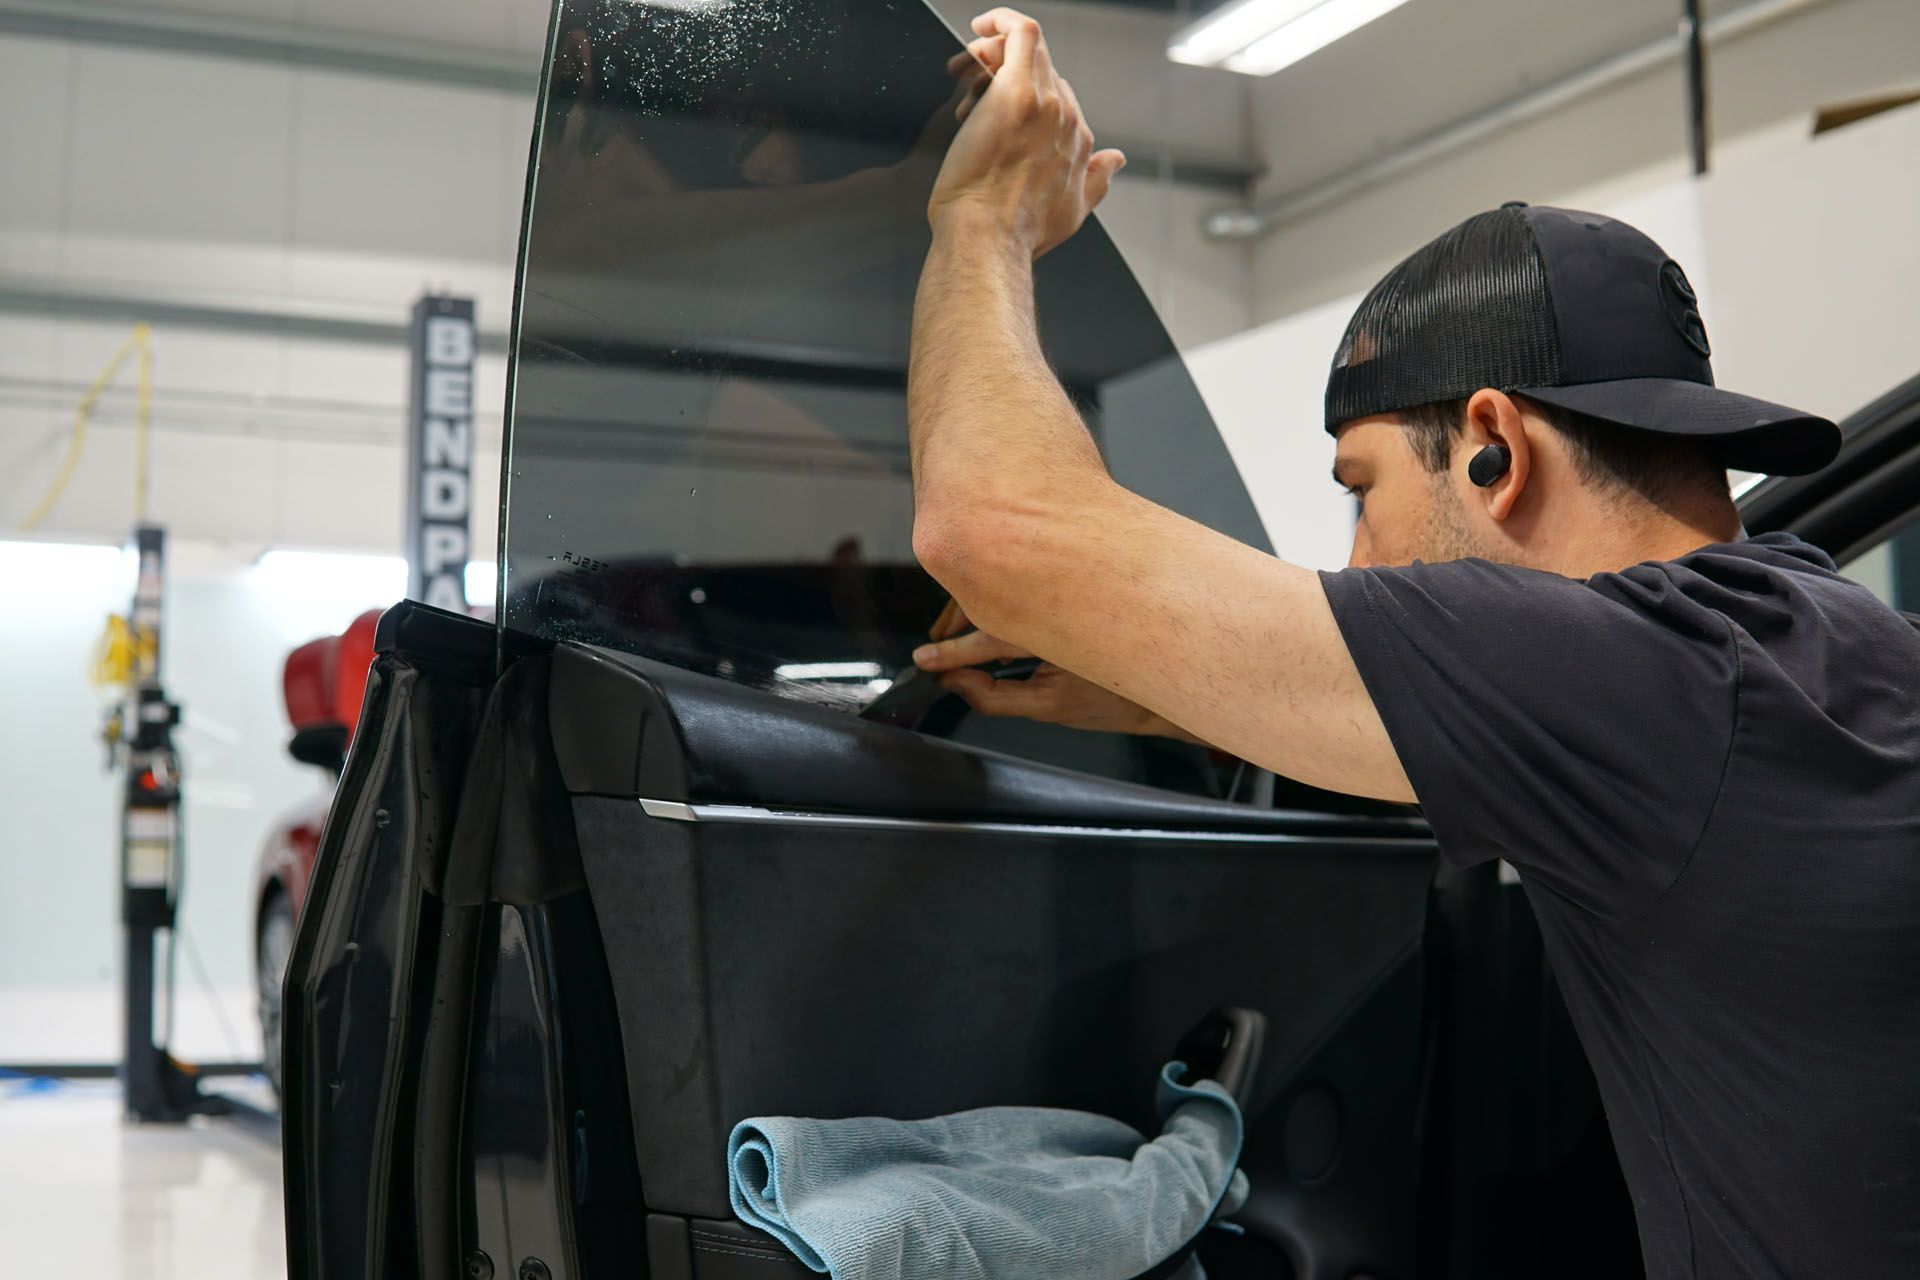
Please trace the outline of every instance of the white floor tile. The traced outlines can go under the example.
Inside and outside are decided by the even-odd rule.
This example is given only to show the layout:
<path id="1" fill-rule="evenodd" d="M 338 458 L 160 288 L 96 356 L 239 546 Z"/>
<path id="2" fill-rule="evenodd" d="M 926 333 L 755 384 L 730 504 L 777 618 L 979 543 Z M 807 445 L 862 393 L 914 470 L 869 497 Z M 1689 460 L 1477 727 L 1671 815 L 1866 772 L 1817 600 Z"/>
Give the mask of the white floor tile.
<path id="1" fill-rule="evenodd" d="M 16 1080 L 0 1082 L 0 1221 L 4 1221 L 8 1275 L 97 1277 L 101 1280 L 264 1280 L 286 1275 L 278 1145 L 228 1120 L 200 1119 L 183 1126 L 147 1126 L 124 1122 L 119 1087 L 111 1082 L 75 1082 L 48 1087 Z"/>

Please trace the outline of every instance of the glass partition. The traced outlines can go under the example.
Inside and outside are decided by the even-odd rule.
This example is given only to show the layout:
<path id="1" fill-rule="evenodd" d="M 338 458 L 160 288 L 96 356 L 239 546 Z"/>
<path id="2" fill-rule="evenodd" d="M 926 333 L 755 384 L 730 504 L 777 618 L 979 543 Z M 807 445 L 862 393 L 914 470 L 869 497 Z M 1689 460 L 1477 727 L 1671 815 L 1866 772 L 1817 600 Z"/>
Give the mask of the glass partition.
<path id="1" fill-rule="evenodd" d="M 812 702 L 858 711 L 907 667 L 945 597 L 914 562 L 904 395 L 911 306 L 928 239 L 925 201 L 953 125 L 955 33 L 919 0 L 660 0 L 561 0 L 541 106 L 517 308 L 503 493 L 502 626 L 551 638 L 612 646 Z M 1120 482 L 1252 545 L 1267 546 L 1252 503 L 1171 341 L 1108 236 L 1094 222 L 1037 266 L 1042 340 Z M 996 396 L 993 370 L 980 371 L 979 394 Z"/>

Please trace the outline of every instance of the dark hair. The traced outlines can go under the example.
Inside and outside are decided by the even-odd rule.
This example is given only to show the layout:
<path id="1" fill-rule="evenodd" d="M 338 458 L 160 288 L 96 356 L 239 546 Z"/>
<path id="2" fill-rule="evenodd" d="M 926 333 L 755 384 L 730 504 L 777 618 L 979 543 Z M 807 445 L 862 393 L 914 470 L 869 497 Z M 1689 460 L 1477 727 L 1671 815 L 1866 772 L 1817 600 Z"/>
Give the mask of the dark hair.
<path id="1" fill-rule="evenodd" d="M 1526 403 L 1568 441 L 1578 474 L 1590 484 L 1617 495 L 1633 494 L 1657 504 L 1683 493 L 1703 489 L 1725 495 L 1728 488 L 1726 470 L 1713 448 L 1703 441 L 1621 426 L 1529 399 Z M 1448 468 L 1453 442 L 1464 428 L 1468 399 L 1459 399 L 1425 404 L 1395 411 L 1415 453 L 1429 472 L 1438 473 Z"/>

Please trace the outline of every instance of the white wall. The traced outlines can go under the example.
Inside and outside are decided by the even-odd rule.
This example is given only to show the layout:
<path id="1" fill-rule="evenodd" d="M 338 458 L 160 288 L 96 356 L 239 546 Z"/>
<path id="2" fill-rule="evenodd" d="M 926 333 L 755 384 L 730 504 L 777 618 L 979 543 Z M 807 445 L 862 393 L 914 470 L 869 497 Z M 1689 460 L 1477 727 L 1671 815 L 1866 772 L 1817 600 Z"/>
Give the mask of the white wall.
<path id="1" fill-rule="evenodd" d="M 1278 556 L 1314 569 L 1337 569 L 1348 562 L 1355 511 L 1353 501 L 1331 481 L 1332 443 L 1323 430 L 1321 409 L 1328 364 L 1358 297 L 1342 298 L 1197 349 L 1188 355 L 1187 364 L 1246 483 Z"/>
<path id="2" fill-rule="evenodd" d="M 1719 170 L 1699 185 L 1699 200 L 1714 301 L 1709 320 L 1717 376 L 1724 385 L 1836 417 L 1852 411 L 1920 371 L 1920 103 Z"/>
<path id="3" fill-rule="evenodd" d="M 86 680 L 90 657 L 107 613 L 126 609 L 131 586 L 121 554 L 114 547 L 0 541 L 0 579 L 6 583 L 0 638 L 7 674 L 0 686 L 0 874 L 0 1061 L 100 1061 L 118 1054 L 118 775 L 105 771 L 99 734 L 105 702 Z M 391 600 L 376 563 L 362 576 L 304 574 L 296 581 L 276 577 L 215 544 L 187 541 L 171 545 L 164 660 L 171 694 L 184 703 L 185 723 L 177 735 L 187 781 L 182 826 L 187 866 L 179 927 L 189 948 L 178 961 L 177 1049 L 191 1058 L 246 1059 L 259 1053 L 250 986 L 254 860 L 274 817 L 327 785 L 321 772 L 290 760 L 280 684 L 283 656 L 297 643 L 342 629 L 359 611 Z"/>
<path id="4" fill-rule="evenodd" d="M 1273 320 L 1366 288 L 1399 259 L 1461 218 L 1513 198 L 1604 211 L 1639 194 L 1669 186 L 1687 177 L 1681 72 L 1676 60 L 1291 223 L 1258 241 L 1254 250 L 1255 320 Z M 1730 168 L 1753 154 L 1796 145 L 1808 136 L 1815 107 L 1888 88 L 1920 85 L 1920 5 L 1911 0 L 1828 0 L 1708 50 L 1715 169 Z M 1270 169 L 1258 195 L 1271 196 L 1297 188 L 1301 179 L 1287 166 L 1291 135 L 1314 127 L 1287 95 L 1284 73 L 1253 88 L 1254 141 Z M 1498 47 L 1477 52 L 1439 51 L 1418 72 L 1432 77 L 1503 75 L 1507 66 Z M 1326 111 L 1340 113 L 1347 94 L 1365 98 L 1372 86 L 1362 77 L 1328 99 Z M 1772 201 L 1754 206 L 1752 216 L 1764 226 Z"/>

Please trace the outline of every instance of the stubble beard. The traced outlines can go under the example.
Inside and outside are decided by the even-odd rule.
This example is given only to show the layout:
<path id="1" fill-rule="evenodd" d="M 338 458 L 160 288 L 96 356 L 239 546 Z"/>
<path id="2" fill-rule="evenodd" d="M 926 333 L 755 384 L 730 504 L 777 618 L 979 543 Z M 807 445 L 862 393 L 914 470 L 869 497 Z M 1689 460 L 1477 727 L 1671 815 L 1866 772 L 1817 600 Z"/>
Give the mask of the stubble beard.
<path id="1" fill-rule="evenodd" d="M 1419 558 L 1433 563 L 1468 558 L 1498 559 L 1475 536 L 1467 524 L 1461 502 L 1452 490 L 1447 473 L 1443 472 L 1434 477 L 1427 514 L 1421 532 Z"/>

